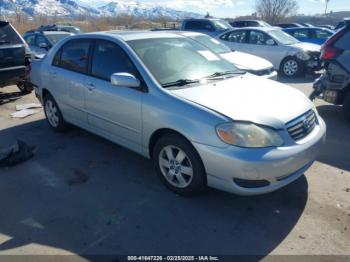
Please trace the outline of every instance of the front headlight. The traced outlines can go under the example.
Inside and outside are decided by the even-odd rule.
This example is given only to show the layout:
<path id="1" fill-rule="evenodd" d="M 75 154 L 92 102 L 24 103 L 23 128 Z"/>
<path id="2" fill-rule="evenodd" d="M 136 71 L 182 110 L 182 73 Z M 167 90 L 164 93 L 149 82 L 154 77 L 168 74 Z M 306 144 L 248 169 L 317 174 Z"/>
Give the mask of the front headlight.
<path id="1" fill-rule="evenodd" d="M 271 128 L 258 126 L 252 123 L 234 122 L 222 124 L 216 127 L 217 134 L 221 140 L 228 144 L 237 146 L 241 147 L 252 148 L 277 147 L 282 146 L 284 142 L 283 140 L 277 132 Z"/>
<path id="2" fill-rule="evenodd" d="M 310 59 L 311 57 L 308 53 L 304 51 L 299 51 L 301 52 L 297 53 L 296 57 L 301 60 L 306 61 Z"/>

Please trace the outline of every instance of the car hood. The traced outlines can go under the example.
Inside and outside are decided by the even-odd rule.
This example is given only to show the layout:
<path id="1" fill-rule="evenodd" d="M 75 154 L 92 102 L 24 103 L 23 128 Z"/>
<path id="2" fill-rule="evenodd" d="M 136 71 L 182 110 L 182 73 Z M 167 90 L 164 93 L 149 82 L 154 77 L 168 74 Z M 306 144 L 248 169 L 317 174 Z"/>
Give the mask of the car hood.
<path id="1" fill-rule="evenodd" d="M 303 49 L 304 51 L 315 52 L 320 52 L 321 50 L 321 46 L 319 45 L 310 43 L 300 42 L 301 43 L 294 44 L 293 47 L 295 47 Z"/>
<path id="2" fill-rule="evenodd" d="M 172 93 L 180 97 L 198 104 L 222 114 L 234 120 L 241 121 L 247 121 L 269 126 L 279 129 L 284 128 L 286 123 L 298 117 L 314 107 L 312 102 L 301 92 L 293 88 L 274 81 L 262 78 L 249 74 L 231 78 L 218 82 L 180 89 L 171 90 Z"/>
<path id="3" fill-rule="evenodd" d="M 238 67 L 239 69 L 244 70 L 251 70 L 258 71 L 268 69 L 273 67 L 273 66 L 268 60 L 252 55 L 242 52 L 234 51 L 236 52 L 232 52 L 221 54 L 222 57 Z"/>

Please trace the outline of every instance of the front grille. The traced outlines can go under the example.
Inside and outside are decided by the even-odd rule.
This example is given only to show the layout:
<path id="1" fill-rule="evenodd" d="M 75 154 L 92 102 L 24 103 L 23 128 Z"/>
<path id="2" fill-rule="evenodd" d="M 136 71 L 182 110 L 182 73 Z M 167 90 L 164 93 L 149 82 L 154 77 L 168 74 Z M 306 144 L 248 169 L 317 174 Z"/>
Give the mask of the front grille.
<path id="1" fill-rule="evenodd" d="M 291 137 L 296 141 L 303 139 L 313 131 L 317 123 L 316 113 L 312 110 L 311 110 L 299 117 L 287 123 L 287 130 Z"/>

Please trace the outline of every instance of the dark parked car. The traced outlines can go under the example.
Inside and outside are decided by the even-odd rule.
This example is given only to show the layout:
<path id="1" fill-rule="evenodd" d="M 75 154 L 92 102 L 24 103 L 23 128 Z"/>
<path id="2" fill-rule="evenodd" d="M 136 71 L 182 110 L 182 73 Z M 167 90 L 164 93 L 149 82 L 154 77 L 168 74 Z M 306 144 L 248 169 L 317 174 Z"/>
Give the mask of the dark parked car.
<path id="1" fill-rule="evenodd" d="M 22 92 L 27 92 L 32 91 L 31 86 L 26 82 L 26 78 L 28 74 L 29 58 L 30 56 L 28 47 L 23 39 L 15 29 L 9 22 L 0 21 L 0 87 L 4 87 L 10 85 L 17 85 Z"/>
<path id="2" fill-rule="evenodd" d="M 340 30 L 341 29 L 346 25 L 344 21 L 343 21 L 339 23 L 338 24 L 335 28 L 335 30 Z"/>
<path id="3" fill-rule="evenodd" d="M 321 45 L 325 43 L 329 37 L 330 37 L 336 32 L 331 30 L 323 28 L 311 27 L 302 27 L 300 28 L 289 28 L 283 29 L 283 31 L 289 34 L 299 40 L 299 41 Z"/>
<path id="4" fill-rule="evenodd" d="M 331 25 L 317 25 L 317 27 L 322 28 L 333 30 L 335 30 L 335 27 Z"/>
<path id="5" fill-rule="evenodd" d="M 45 55 L 48 51 L 54 45 L 59 41 L 69 36 L 73 35 L 74 34 L 64 31 L 39 31 L 33 30 L 25 33 L 23 37 L 28 45 L 32 53 L 39 57 Z"/>
<path id="6" fill-rule="evenodd" d="M 350 19 L 346 19 L 344 27 L 334 35 L 323 45 L 321 53 L 321 59 L 324 61 L 326 70 L 324 74 L 314 82 L 314 91 L 310 98 L 313 99 L 318 96 L 330 103 L 337 105 L 343 105 L 344 116 L 350 123 Z"/>
<path id="7" fill-rule="evenodd" d="M 235 21 L 229 22 L 231 26 L 236 28 L 251 27 L 271 27 L 271 25 L 263 21 L 259 20 L 239 20 Z"/>
<path id="8" fill-rule="evenodd" d="M 51 25 L 42 25 L 39 27 L 38 27 L 37 31 L 63 31 L 75 34 L 80 34 L 84 32 L 79 28 L 79 27 L 71 25 L 65 25 L 53 24 Z"/>
<path id="9" fill-rule="evenodd" d="M 299 27 L 303 27 L 303 25 L 296 23 L 285 23 L 281 24 L 278 24 L 274 25 L 274 26 L 282 28 L 292 28 Z"/>
<path id="10" fill-rule="evenodd" d="M 183 31 L 191 31 L 206 34 L 211 36 L 214 37 L 228 30 L 232 29 L 232 27 L 229 23 L 224 20 L 218 19 L 208 19 L 205 18 L 201 19 L 187 19 L 182 22 L 181 29 Z"/>
<path id="11" fill-rule="evenodd" d="M 301 23 L 301 25 L 307 27 L 311 27 L 309 28 L 315 27 L 315 26 L 309 23 Z"/>

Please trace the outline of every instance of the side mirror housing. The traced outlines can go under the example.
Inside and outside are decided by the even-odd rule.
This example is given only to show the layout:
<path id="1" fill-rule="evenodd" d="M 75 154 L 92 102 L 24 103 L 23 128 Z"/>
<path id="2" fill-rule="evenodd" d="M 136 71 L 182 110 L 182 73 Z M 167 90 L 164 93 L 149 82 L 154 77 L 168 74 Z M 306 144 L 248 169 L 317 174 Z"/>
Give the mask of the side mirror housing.
<path id="1" fill-rule="evenodd" d="M 139 79 L 138 79 L 133 75 L 129 73 L 113 73 L 111 77 L 111 84 L 115 86 L 122 87 L 139 88 L 141 85 L 141 83 Z"/>
<path id="2" fill-rule="evenodd" d="M 39 48 L 48 49 L 48 47 L 47 43 L 41 42 L 43 43 L 39 43 Z"/>
<path id="3" fill-rule="evenodd" d="M 272 39 L 270 39 L 266 41 L 266 43 L 268 46 L 272 46 L 276 45 L 276 42 Z"/>

